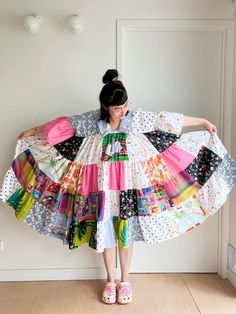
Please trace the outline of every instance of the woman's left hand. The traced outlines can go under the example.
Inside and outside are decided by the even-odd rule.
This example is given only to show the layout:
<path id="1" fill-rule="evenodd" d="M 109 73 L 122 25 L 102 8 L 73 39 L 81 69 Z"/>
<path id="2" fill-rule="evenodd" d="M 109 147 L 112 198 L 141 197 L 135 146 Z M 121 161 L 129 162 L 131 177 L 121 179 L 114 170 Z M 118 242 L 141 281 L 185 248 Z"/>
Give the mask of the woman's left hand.
<path id="1" fill-rule="evenodd" d="M 217 129 L 216 126 L 209 121 L 205 119 L 204 118 L 202 125 L 204 127 L 212 134 L 215 133 L 217 133 Z"/>

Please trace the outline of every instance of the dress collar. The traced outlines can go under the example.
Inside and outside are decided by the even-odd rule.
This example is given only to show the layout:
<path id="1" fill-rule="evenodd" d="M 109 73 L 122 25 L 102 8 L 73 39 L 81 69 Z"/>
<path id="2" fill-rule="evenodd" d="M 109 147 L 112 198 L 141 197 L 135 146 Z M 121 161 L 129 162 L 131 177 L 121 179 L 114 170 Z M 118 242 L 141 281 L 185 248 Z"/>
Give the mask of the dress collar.
<path id="1" fill-rule="evenodd" d="M 133 113 L 133 112 L 129 110 L 129 111 L 125 118 L 121 120 L 121 122 L 119 127 L 117 130 L 113 130 L 110 126 L 110 124 L 104 120 L 97 120 L 98 127 L 101 133 L 104 136 L 109 133 L 124 133 L 128 134 L 134 114 Z"/>

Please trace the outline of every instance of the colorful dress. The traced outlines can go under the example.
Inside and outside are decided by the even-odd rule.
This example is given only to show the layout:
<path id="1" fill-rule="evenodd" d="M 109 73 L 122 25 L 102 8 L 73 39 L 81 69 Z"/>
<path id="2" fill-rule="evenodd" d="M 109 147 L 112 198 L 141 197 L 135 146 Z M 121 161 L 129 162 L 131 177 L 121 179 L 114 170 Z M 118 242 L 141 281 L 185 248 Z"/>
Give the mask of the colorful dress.
<path id="1" fill-rule="evenodd" d="M 14 208 L 16 217 L 42 234 L 60 238 L 70 249 L 74 249 L 85 243 L 97 252 L 103 252 L 105 248 L 117 245 L 121 248 L 126 248 L 136 241 L 143 241 L 148 244 L 156 244 L 164 240 L 173 238 L 193 229 L 215 213 L 225 202 L 228 194 L 236 182 L 236 164 L 216 134 L 211 135 L 207 130 L 190 132 L 181 134 L 184 114 L 164 111 L 160 112 L 145 111 L 140 108 L 129 112 L 121 122 L 119 129 L 114 131 L 106 121 L 100 119 L 99 109 L 68 117 L 60 117 L 46 123 L 44 129 L 44 133 L 18 140 L 13 161 L 5 176 L 1 189 L 0 198 Z"/>

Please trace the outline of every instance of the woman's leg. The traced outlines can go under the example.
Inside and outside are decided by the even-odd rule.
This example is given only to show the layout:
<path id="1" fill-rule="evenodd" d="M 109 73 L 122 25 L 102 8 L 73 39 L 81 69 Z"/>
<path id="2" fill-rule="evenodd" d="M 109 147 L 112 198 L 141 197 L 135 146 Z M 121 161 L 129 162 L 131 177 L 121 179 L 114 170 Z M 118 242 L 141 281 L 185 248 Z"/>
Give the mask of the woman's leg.
<path id="1" fill-rule="evenodd" d="M 104 261 L 107 273 L 107 281 L 110 282 L 115 282 L 115 274 L 116 256 L 116 246 L 109 248 L 105 248 L 103 254 Z"/>
<path id="2" fill-rule="evenodd" d="M 119 248 L 119 257 L 120 261 L 121 275 L 121 282 L 125 281 L 129 281 L 128 278 L 129 272 L 132 256 L 133 249 L 133 245 L 130 245 L 127 249 Z"/>

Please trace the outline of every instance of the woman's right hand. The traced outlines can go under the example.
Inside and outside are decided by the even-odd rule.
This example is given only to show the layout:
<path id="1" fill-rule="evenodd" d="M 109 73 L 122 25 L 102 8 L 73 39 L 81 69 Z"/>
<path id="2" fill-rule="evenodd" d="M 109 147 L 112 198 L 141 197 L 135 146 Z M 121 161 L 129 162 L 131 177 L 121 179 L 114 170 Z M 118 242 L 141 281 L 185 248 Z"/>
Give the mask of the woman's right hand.
<path id="1" fill-rule="evenodd" d="M 35 127 L 26 131 L 23 131 L 23 132 L 19 134 L 18 139 L 19 140 L 23 139 L 30 136 L 35 136 L 36 134 L 44 132 L 43 131 L 43 126 L 44 128 L 43 124 L 42 126 Z"/>

